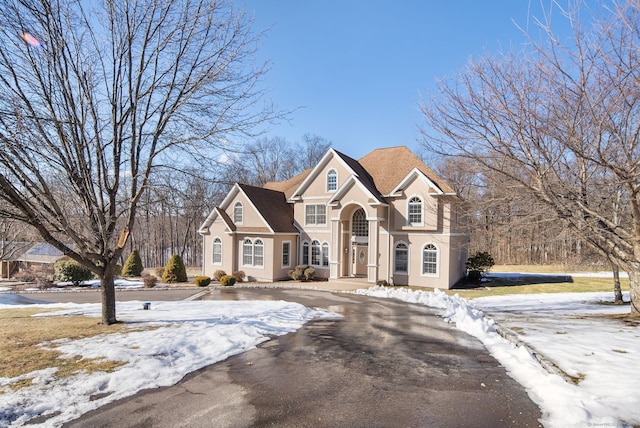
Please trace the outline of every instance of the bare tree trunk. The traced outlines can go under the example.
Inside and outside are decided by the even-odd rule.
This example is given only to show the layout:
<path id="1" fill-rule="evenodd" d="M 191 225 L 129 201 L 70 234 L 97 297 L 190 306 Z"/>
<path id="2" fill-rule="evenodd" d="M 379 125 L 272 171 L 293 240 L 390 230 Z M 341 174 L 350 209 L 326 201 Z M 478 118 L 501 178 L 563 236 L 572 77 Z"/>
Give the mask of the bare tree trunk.
<path id="1" fill-rule="evenodd" d="M 631 315 L 631 316 L 640 317 L 640 272 L 636 271 L 628 271 L 630 286 Z"/>
<path id="2" fill-rule="evenodd" d="M 115 285 L 115 270 L 114 261 L 106 266 L 101 277 L 102 310 L 102 322 L 105 324 L 110 325 L 117 322 L 116 316 Z"/>
<path id="3" fill-rule="evenodd" d="M 619 271 L 619 267 L 615 263 L 611 262 L 611 266 L 613 274 L 614 286 L 614 304 L 618 304 L 620 305 L 624 303 L 623 300 L 620 281 Z"/>

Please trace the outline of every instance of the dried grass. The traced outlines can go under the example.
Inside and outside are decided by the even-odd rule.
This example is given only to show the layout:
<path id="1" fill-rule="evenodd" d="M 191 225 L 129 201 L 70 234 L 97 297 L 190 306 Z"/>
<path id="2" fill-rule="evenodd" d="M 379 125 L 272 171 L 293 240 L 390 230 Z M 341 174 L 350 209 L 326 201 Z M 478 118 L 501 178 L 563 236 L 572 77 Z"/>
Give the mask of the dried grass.
<path id="1" fill-rule="evenodd" d="M 35 371 L 53 367 L 58 368 L 55 377 L 66 377 L 80 372 L 111 371 L 126 363 L 99 359 L 88 359 L 77 356 L 72 358 L 62 358 L 59 351 L 43 348 L 42 344 L 61 339 L 75 340 L 102 334 L 109 334 L 132 331 L 125 324 L 117 324 L 109 326 L 100 323 L 98 319 L 81 316 L 67 316 L 35 317 L 31 315 L 48 311 L 39 308 L 27 309 L 10 309 L 0 310 L 0 377 L 11 378 L 26 375 Z M 31 381 L 27 376 L 8 386 L 14 390 L 31 385 Z"/>

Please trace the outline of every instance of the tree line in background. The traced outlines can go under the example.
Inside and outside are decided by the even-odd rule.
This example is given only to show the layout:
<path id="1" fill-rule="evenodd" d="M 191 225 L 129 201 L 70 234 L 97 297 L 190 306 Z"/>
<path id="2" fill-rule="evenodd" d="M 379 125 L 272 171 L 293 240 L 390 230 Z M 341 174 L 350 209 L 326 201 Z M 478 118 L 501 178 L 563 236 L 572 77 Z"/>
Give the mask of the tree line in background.
<path id="1" fill-rule="evenodd" d="M 164 266 L 174 254 L 179 255 L 187 266 L 202 266 L 202 237 L 197 233 L 200 226 L 212 209 L 220 203 L 235 182 L 257 186 L 262 186 L 268 182 L 286 180 L 309 168 L 314 167 L 330 147 L 332 143 L 324 137 L 306 133 L 299 142 L 292 142 L 280 137 L 258 139 L 240 150 L 226 153 L 220 161 L 210 164 L 207 170 L 198 174 L 167 172 L 157 174 L 149 184 L 139 203 L 137 221 L 132 229 L 124 251 L 119 261 L 122 266 L 128 255 L 134 251 L 138 251 L 143 267 L 150 270 Z M 9 219 L 0 219 L 0 256 L 9 257 L 13 248 L 8 243 L 18 241 L 37 241 L 42 238 L 24 223 Z"/>
<path id="2" fill-rule="evenodd" d="M 521 49 L 475 58 L 459 73 L 438 83 L 438 94 L 423 103 L 421 109 L 425 122 L 423 130 L 425 146 L 432 152 L 463 160 L 475 175 L 478 206 L 471 211 L 477 229 L 489 231 L 501 228 L 503 235 L 487 234 L 485 244 L 503 253 L 519 251 L 520 257 L 542 260 L 549 255 L 578 254 L 583 259 L 583 243 L 617 269 L 627 272 L 629 276 L 632 315 L 640 315 L 640 120 L 640 1 L 627 0 L 591 8 L 584 2 L 568 2 L 566 9 L 560 9 L 559 2 L 550 2 L 566 19 L 570 29 L 568 34 L 554 32 L 550 20 L 540 22 L 540 38 L 531 36 Z M 526 246 L 531 235 L 537 236 L 539 244 Z M 497 235 L 501 242 L 490 242 Z M 511 259 L 517 255 L 503 254 Z"/>

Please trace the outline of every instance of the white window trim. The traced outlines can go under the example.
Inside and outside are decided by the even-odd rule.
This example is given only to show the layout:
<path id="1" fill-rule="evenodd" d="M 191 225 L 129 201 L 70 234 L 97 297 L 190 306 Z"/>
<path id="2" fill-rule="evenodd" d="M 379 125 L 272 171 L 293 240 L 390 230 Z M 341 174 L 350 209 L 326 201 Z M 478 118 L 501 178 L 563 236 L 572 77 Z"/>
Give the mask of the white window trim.
<path id="1" fill-rule="evenodd" d="M 405 241 L 396 241 L 393 247 L 393 270 L 394 274 L 403 275 L 408 275 L 410 271 L 410 266 L 409 268 L 410 260 L 410 254 L 409 250 L 410 250 L 409 244 Z M 400 271 L 396 270 L 396 249 L 399 244 L 403 244 L 407 247 L 406 252 L 407 250 L 407 270 L 405 271 Z"/>
<path id="2" fill-rule="evenodd" d="M 291 266 L 292 253 L 291 251 L 292 247 L 291 245 L 291 241 L 282 241 L 281 246 L 281 268 L 290 268 Z M 289 248 L 288 253 L 288 264 L 285 265 L 283 262 L 284 254 L 284 248 L 285 244 L 288 244 Z"/>
<path id="3" fill-rule="evenodd" d="M 420 254 L 420 263 L 421 263 L 420 267 L 421 277 L 427 277 L 437 278 L 439 277 L 441 257 L 441 251 L 438 245 L 434 242 L 427 242 L 422 246 Z M 436 273 L 424 273 L 424 254 L 425 248 L 429 245 L 433 245 L 436 250 Z"/>
<path id="4" fill-rule="evenodd" d="M 233 220 L 234 224 L 238 225 L 242 225 L 243 224 L 244 214 L 244 205 L 239 201 L 238 201 L 234 204 L 233 209 Z M 236 221 L 236 208 L 239 204 L 240 208 L 240 217 L 241 217 L 239 222 Z"/>
<path id="5" fill-rule="evenodd" d="M 300 255 L 301 264 L 318 269 L 329 269 L 331 262 L 331 244 L 327 241 L 322 241 L 316 238 L 309 240 L 305 240 L 301 242 Z M 317 242 L 319 251 L 319 264 L 312 264 L 313 256 L 313 242 Z M 323 266 L 323 254 L 322 250 L 324 245 L 327 245 L 328 250 L 327 259 L 328 264 Z M 305 244 L 309 245 L 307 248 L 308 262 L 306 263 L 304 262 L 305 248 Z"/>
<path id="6" fill-rule="evenodd" d="M 242 261 L 240 266 L 251 268 L 264 269 L 265 263 L 266 252 L 266 248 L 265 241 L 260 238 L 247 238 L 242 239 L 241 244 L 242 251 L 241 256 Z M 263 252 L 262 257 L 262 264 L 260 265 L 255 264 L 255 250 L 257 241 L 263 242 L 262 243 Z M 251 263 L 249 264 L 245 263 L 245 251 L 244 247 L 246 239 L 251 242 Z"/>
<path id="7" fill-rule="evenodd" d="M 215 236 L 213 240 L 212 245 L 212 264 L 218 266 L 218 265 L 222 265 L 223 255 L 223 245 L 222 240 L 219 236 Z M 220 262 L 216 262 L 215 259 L 215 249 L 216 241 L 217 239 L 220 243 Z"/>
<path id="8" fill-rule="evenodd" d="M 327 171 L 325 179 L 326 187 L 326 191 L 327 193 L 331 193 L 337 191 L 338 187 L 338 172 L 335 168 L 331 168 L 331 169 Z M 332 171 L 335 175 L 335 189 L 329 189 L 329 176 Z"/>
<path id="9" fill-rule="evenodd" d="M 423 197 L 419 195 L 415 194 L 410 196 L 407 200 L 406 207 L 406 212 L 407 214 L 406 218 L 406 222 L 407 226 L 414 227 L 420 227 L 424 226 L 425 218 L 425 202 Z M 419 199 L 421 204 L 421 220 L 419 223 L 415 223 L 411 222 L 410 217 L 410 202 L 415 198 Z"/>
<path id="10" fill-rule="evenodd" d="M 304 216 L 305 226 L 326 226 L 327 224 L 327 205 L 325 204 L 305 204 L 304 212 Z M 317 212 L 317 207 L 315 210 L 314 216 L 315 222 L 311 223 L 308 222 L 307 209 L 307 207 L 309 207 L 312 206 L 316 207 L 320 206 L 324 207 L 325 213 L 324 211 L 324 216 L 325 220 L 324 223 L 318 223 L 317 220 L 318 215 Z"/>

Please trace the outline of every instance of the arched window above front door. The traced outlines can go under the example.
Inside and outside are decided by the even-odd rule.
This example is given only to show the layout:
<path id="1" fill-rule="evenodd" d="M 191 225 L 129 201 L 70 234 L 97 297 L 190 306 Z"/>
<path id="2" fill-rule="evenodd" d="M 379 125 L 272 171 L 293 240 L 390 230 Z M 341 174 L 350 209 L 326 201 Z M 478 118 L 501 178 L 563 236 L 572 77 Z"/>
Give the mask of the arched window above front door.
<path id="1" fill-rule="evenodd" d="M 351 230 L 352 228 L 352 236 L 359 237 L 368 237 L 369 231 L 369 227 L 368 223 L 364 209 L 360 208 L 354 212 L 352 219 Z"/>

